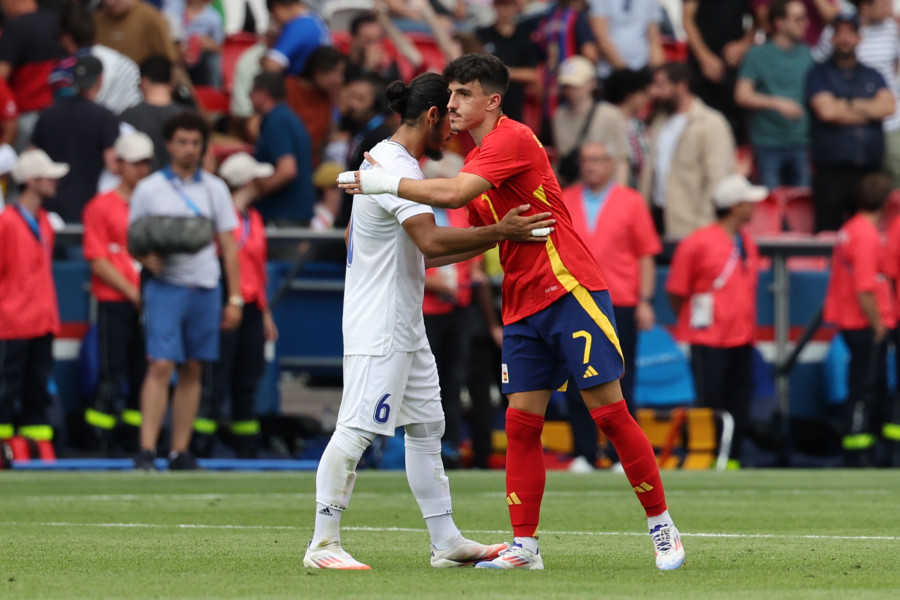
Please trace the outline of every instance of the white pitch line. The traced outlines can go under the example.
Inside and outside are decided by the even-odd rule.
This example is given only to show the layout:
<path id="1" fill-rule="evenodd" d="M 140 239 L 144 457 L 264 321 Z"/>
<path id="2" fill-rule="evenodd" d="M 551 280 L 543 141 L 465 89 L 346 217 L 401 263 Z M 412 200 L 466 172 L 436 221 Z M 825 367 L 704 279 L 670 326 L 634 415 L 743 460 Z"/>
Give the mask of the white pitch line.
<path id="1" fill-rule="evenodd" d="M 200 501 L 234 499 L 262 498 L 306 500 L 315 498 L 315 493 L 259 493 L 148 494 L 116 494 L 11 496 L 0 498 L 0 503 L 6 500 L 18 503 L 25 499 L 32 501 L 129 501 L 152 500 L 193 500 Z M 896 491 L 880 488 L 869 489 L 821 489 L 757 490 L 753 489 L 739 490 L 667 490 L 666 496 L 731 496 L 754 495 L 782 495 L 801 496 L 813 492 L 817 495 L 833 494 L 842 495 L 851 492 L 855 495 L 894 495 Z M 631 488 L 619 490 L 554 491 L 545 491 L 545 497 L 610 497 L 632 494 Z M 354 492 L 354 498 L 379 498 L 411 495 L 408 490 L 397 492 Z M 504 498 L 502 489 L 495 492 L 481 492 L 474 494 L 481 497 Z"/>
<path id="2" fill-rule="evenodd" d="M 308 531 L 310 527 L 286 526 L 246 525 L 173 524 L 133 523 L 88 523 L 66 522 L 27 522 L 7 521 L 0 523 L 0 525 L 13 526 L 80 527 L 113 528 L 178 529 L 245 530 L 278 531 Z M 900 536 L 849 536 L 806 534 L 787 535 L 783 534 L 751 534 L 698 532 L 694 533 L 680 532 L 683 537 L 745 539 L 786 539 L 888 541 L 896 542 L 900 541 Z M 542 531 L 542 535 L 577 536 L 645 536 L 646 533 L 638 532 L 556 531 Z M 346 531 L 377 532 L 395 532 L 426 533 L 427 529 L 417 528 L 387 527 L 372 527 L 358 526 L 341 528 Z M 508 530 L 466 530 L 471 533 L 488 534 L 508 534 Z"/>

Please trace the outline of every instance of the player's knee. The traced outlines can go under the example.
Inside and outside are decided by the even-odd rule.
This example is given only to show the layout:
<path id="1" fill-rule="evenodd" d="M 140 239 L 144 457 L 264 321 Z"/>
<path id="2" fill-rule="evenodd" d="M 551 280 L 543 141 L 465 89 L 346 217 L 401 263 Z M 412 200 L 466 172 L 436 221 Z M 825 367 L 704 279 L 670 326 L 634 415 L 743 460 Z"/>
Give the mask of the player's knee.
<path id="1" fill-rule="evenodd" d="M 434 423 L 426 423 L 410 424 L 405 426 L 405 442 L 406 446 L 409 450 L 427 453 L 440 453 L 441 449 L 441 442 L 445 429 L 445 423 L 442 421 Z"/>
<path id="2" fill-rule="evenodd" d="M 338 425 L 332 437 L 332 442 L 343 452 L 359 461 L 365 451 L 371 444 L 374 439 L 376 434 L 359 429 Z"/>

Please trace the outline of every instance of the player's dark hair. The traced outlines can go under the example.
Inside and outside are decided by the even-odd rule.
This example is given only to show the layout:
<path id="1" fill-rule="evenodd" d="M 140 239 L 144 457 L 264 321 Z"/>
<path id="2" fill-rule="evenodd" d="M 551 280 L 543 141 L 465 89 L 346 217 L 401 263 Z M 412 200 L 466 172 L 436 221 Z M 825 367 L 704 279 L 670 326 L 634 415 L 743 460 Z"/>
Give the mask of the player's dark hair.
<path id="1" fill-rule="evenodd" d="M 882 209 L 891 193 L 893 188 L 893 183 L 891 177 L 885 173 L 881 172 L 866 174 L 861 180 L 857 188 L 856 199 L 857 210 L 868 212 L 876 212 Z"/>
<path id="2" fill-rule="evenodd" d="M 206 147 L 210 134 L 210 127 L 206 119 L 196 112 L 190 111 L 186 111 L 171 117 L 164 122 L 163 127 L 163 136 L 166 141 L 171 141 L 174 135 L 177 130 L 196 131 L 201 133 L 204 147 Z"/>
<path id="3" fill-rule="evenodd" d="M 252 91 L 260 90 L 266 92 L 274 101 L 279 102 L 284 101 L 287 95 L 283 74 L 269 71 L 265 71 L 258 74 L 253 78 Z"/>
<path id="4" fill-rule="evenodd" d="M 95 42 L 96 30 L 95 23 L 92 15 L 88 10 L 81 6 L 73 4 L 69 4 L 64 8 L 59 20 L 59 31 L 60 35 L 70 35 L 77 48 L 84 48 L 93 46 Z"/>
<path id="5" fill-rule="evenodd" d="M 502 98 L 507 92 L 509 81 L 509 69 L 498 57 L 487 54 L 466 54 L 451 62 L 444 70 L 443 75 L 448 82 L 456 82 L 462 84 L 473 82 L 478 82 L 485 91 L 490 94 L 500 94 Z"/>
<path id="6" fill-rule="evenodd" d="M 365 25 L 373 23 L 378 23 L 378 19 L 374 12 L 363 12 L 356 16 L 351 20 L 349 29 L 351 36 L 356 36 L 360 28 Z"/>
<path id="7" fill-rule="evenodd" d="M 645 68 L 639 70 L 623 69 L 616 70 L 611 73 L 604 85 L 604 91 L 606 100 L 613 104 L 619 104 L 626 100 L 631 95 L 644 90 L 649 86 L 652 81 L 652 77 L 649 69 Z"/>
<path id="8" fill-rule="evenodd" d="M 346 64 L 347 60 L 346 56 L 332 46 L 320 46 L 310 54 L 305 65 L 301 76 L 305 79 L 311 80 L 315 73 L 331 71 L 342 64 Z"/>
<path id="9" fill-rule="evenodd" d="M 140 64 L 140 74 L 142 78 L 147 78 L 151 83 L 158 84 L 171 84 L 173 76 L 173 63 L 168 57 L 161 55 L 154 55 L 143 60 Z"/>
<path id="10" fill-rule="evenodd" d="M 440 116 L 444 117 L 448 113 L 449 93 L 447 79 L 436 73 L 425 73 L 416 77 L 407 85 L 398 80 L 388 85 L 385 91 L 389 107 L 392 111 L 400 114 L 403 124 L 412 125 L 416 123 L 422 114 L 427 112 L 431 107 L 437 107 Z"/>
<path id="11" fill-rule="evenodd" d="M 669 81 L 674 84 L 686 83 L 691 92 L 695 92 L 695 82 L 693 73 L 688 63 L 671 62 L 663 65 L 657 68 L 656 72 L 660 72 L 664 74 Z"/>

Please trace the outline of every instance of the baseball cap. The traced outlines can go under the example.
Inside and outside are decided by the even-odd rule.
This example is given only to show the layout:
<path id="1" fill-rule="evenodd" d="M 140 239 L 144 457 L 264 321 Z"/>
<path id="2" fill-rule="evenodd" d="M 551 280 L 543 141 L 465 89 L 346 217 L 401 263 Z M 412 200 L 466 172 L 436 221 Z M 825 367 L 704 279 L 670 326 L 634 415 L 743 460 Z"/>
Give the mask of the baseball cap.
<path id="1" fill-rule="evenodd" d="M 18 183 L 24 183 L 32 179 L 39 178 L 59 179 L 66 175 L 69 171 L 69 165 L 64 163 L 55 163 L 50 158 L 43 150 L 37 149 L 30 149 L 22 153 L 12 171 L 12 177 Z"/>
<path id="2" fill-rule="evenodd" d="M 341 164 L 334 162 L 324 162 L 313 172 L 312 180 L 314 187 L 322 189 L 328 188 L 337 187 L 337 179 L 339 174 L 346 169 Z"/>
<path id="3" fill-rule="evenodd" d="M 761 186 L 753 186 L 744 176 L 737 174 L 733 174 L 725 177 L 715 186 L 712 196 L 714 205 L 720 209 L 730 208 L 742 202 L 757 202 L 761 201 L 767 197 L 769 193 L 768 188 Z"/>
<path id="4" fill-rule="evenodd" d="M 222 164 L 219 170 L 220 176 L 224 179 L 233 187 L 240 187 L 255 179 L 269 177 L 274 173 L 274 167 L 270 164 L 259 162 L 246 152 L 238 152 L 228 157 Z"/>
<path id="5" fill-rule="evenodd" d="M 103 69 L 101 61 L 93 55 L 90 54 L 79 57 L 73 70 L 73 86 L 79 90 L 86 90 L 92 87 L 96 82 L 102 73 Z"/>
<path id="6" fill-rule="evenodd" d="M 841 13 L 833 19 L 832 24 L 832 28 L 836 29 L 838 25 L 843 24 L 848 24 L 854 27 L 854 29 L 858 31 L 860 27 L 860 22 L 857 14 L 851 13 Z"/>
<path id="7" fill-rule="evenodd" d="M 129 163 L 135 163 L 153 159 L 154 155 L 154 146 L 150 137 L 142 132 L 136 132 L 123 135 L 116 140 L 114 148 L 117 157 Z"/>
<path id="8" fill-rule="evenodd" d="M 561 85 L 581 86 L 595 79 L 596 75 L 595 69 L 593 63 L 583 56 L 572 56 L 562 62 L 559 67 L 557 81 Z"/>

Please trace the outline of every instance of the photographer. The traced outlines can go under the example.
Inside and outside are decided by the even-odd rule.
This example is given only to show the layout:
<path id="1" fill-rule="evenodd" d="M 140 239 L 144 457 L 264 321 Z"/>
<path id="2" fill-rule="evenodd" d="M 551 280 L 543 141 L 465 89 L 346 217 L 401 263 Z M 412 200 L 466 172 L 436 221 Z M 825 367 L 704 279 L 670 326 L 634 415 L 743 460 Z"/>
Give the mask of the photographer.
<path id="1" fill-rule="evenodd" d="M 178 377 L 173 400 L 173 428 L 169 468 L 179 470 L 198 469 L 197 461 L 188 451 L 193 425 L 200 401 L 202 362 L 218 360 L 219 328 L 234 329 L 240 323 L 243 305 L 236 245 L 233 235 L 237 223 L 228 188 L 220 178 L 201 170 L 200 165 L 209 136 L 208 124 L 199 114 L 187 112 L 172 117 L 164 123 L 163 133 L 172 162 L 166 167 L 142 181 L 135 190 L 131 203 L 129 244 L 135 257 L 152 276 L 144 278 L 142 293 L 147 344 L 148 370 L 141 393 L 141 451 L 135 463 L 136 468 L 149 470 L 154 467 L 158 437 L 166 409 L 169 384 L 176 365 Z M 228 286 L 228 301 L 221 309 L 220 270 L 214 241 L 218 243 Z M 138 231 L 158 239 L 152 244 L 137 244 Z M 177 251 L 198 241 L 202 246 L 192 252 Z M 155 247 L 162 233 L 169 248 Z M 149 228 L 139 226 L 146 223 L 151 219 Z"/>

